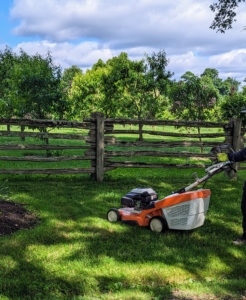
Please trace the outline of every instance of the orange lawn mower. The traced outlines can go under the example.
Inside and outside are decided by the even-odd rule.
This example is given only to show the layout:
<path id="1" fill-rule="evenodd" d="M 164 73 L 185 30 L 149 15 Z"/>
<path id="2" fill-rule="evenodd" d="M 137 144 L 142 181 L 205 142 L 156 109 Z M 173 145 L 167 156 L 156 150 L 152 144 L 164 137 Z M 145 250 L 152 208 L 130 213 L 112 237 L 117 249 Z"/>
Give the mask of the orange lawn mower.
<path id="1" fill-rule="evenodd" d="M 228 161 L 214 164 L 205 169 L 206 175 L 199 179 L 196 175 L 196 181 L 192 184 L 175 192 L 161 200 L 158 200 L 158 194 L 151 188 L 144 188 L 140 187 L 134 189 L 121 198 L 121 202 L 122 208 L 112 208 L 108 210 L 107 215 L 108 221 L 113 222 L 120 221 L 127 224 L 148 227 L 153 231 L 158 232 L 163 232 L 167 229 L 184 230 L 190 230 L 202 226 L 204 223 L 206 214 L 208 210 L 210 201 L 211 191 L 203 188 L 192 191 L 195 187 L 204 182 L 204 185 L 208 179 L 217 174 L 230 168 L 235 171 L 232 167 L 232 162 Z"/>

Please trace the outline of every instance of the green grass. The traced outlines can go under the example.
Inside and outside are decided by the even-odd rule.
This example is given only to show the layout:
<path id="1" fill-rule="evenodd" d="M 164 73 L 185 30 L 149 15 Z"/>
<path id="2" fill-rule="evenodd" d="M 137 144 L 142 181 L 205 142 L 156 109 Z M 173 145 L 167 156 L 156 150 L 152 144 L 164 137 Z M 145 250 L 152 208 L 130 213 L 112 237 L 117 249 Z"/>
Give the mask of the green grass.
<path id="1" fill-rule="evenodd" d="M 0 176 L 0 183 L 8 178 L 8 189 L 11 193 L 9 198 L 18 203 L 26 203 L 29 210 L 36 213 L 40 221 L 34 228 L 17 232 L 11 236 L 1 236 L 0 241 L 0 299 L 27 300 L 60 299 L 89 300 L 100 299 L 104 300 L 118 299 L 123 300 L 178 299 L 240 299 L 246 292 L 246 247 L 236 247 L 230 242 L 241 234 L 241 220 L 240 205 L 241 193 L 244 180 L 244 171 L 238 171 L 238 181 L 230 181 L 223 173 L 213 177 L 205 184 L 212 192 L 210 207 L 204 225 L 192 231 L 180 231 L 168 230 L 162 234 L 153 233 L 149 229 L 116 223 L 109 223 L 106 219 L 106 212 L 113 207 L 120 207 L 120 198 L 132 189 L 141 186 L 152 187 L 163 198 L 172 192 L 193 182 L 192 173 L 196 171 L 201 178 L 205 174 L 203 169 L 186 170 L 164 169 L 129 169 L 123 168 L 108 172 L 103 183 L 96 182 L 87 175 L 48 176 L 44 175 L 23 176 L 25 175 Z"/>
<path id="2" fill-rule="evenodd" d="M 221 174 L 209 180 L 206 187 L 211 189 L 212 193 L 210 208 L 204 225 L 198 229 L 184 232 L 167 230 L 164 234 L 156 234 L 145 228 L 133 227 L 119 223 L 111 224 L 106 219 L 106 211 L 112 207 L 119 207 L 120 198 L 133 188 L 140 186 L 149 186 L 158 192 L 161 199 L 174 190 L 192 182 L 186 170 L 150 170 L 122 169 L 109 172 L 106 182 L 98 183 L 85 176 L 8 176 L 8 188 L 12 192 L 11 199 L 17 202 L 26 203 L 29 209 L 37 214 L 41 222 L 30 230 L 22 230 L 11 236 L 1 237 L 0 242 L 1 259 L 0 264 L 0 299 L 167 299 L 178 293 L 187 299 L 202 294 L 220 299 L 227 295 L 238 297 L 244 293 L 246 272 L 246 248 L 234 246 L 231 241 L 241 233 L 240 197 L 243 180 L 243 174 L 239 171 L 239 180 L 231 182 Z"/>

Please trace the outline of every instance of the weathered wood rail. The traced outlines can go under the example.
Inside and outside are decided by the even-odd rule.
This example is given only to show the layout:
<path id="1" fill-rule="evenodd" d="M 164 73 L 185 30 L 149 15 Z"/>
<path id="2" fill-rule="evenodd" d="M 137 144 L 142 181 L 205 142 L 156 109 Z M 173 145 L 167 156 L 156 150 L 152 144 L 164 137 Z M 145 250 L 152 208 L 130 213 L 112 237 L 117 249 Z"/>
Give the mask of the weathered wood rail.
<path id="1" fill-rule="evenodd" d="M 86 173 L 95 174 L 97 180 L 102 181 L 105 172 L 119 167 L 142 168 L 204 168 L 207 164 L 196 164 L 195 160 L 214 159 L 215 155 L 208 152 L 201 153 L 196 149 L 211 148 L 226 144 L 238 151 L 243 145 L 244 139 L 244 130 L 241 125 L 241 119 L 231 119 L 228 123 L 160 120 L 112 119 L 105 119 L 102 113 L 94 113 L 90 118 L 84 119 L 82 123 L 77 121 L 49 120 L 9 119 L 0 119 L 0 139 L 0 164 L 10 161 L 18 163 L 18 167 L 12 168 L 0 167 L 0 173 L 5 174 L 77 174 Z M 62 164 L 64 162 L 71 162 L 71 167 L 40 168 L 40 163 Z M 130 128 L 126 125 L 140 125 L 143 141 L 138 140 L 139 130 Z M 163 158 L 163 163 L 147 162 L 147 157 Z M 170 157 L 181 158 L 186 161 L 182 163 L 168 163 Z M 36 168 L 22 167 L 19 164 L 24 163 L 36 163 Z M 59 128 L 71 129 L 72 133 L 61 133 L 57 132 Z M 76 154 L 63 155 L 64 150 L 76 152 Z M 194 128 L 202 129 L 202 133 L 193 133 Z M 177 132 L 177 128 L 189 128 L 183 132 Z M 63 153 L 49 156 L 52 151 Z M 216 128 L 221 130 L 215 133 L 209 131 Z M 179 150 L 185 147 L 190 151 Z M 4 131 L 2 125 L 7 125 Z M 83 160 L 87 165 L 82 165 Z M 45 154 L 37 153 L 37 150 Z M 20 153 L 15 155 L 12 153 Z"/>
<path id="2" fill-rule="evenodd" d="M 80 152 L 90 149 L 90 145 L 85 144 L 87 137 L 81 130 L 87 130 L 94 127 L 91 123 L 84 122 L 80 122 L 45 120 L 15 119 L 0 119 L 0 125 L 7 125 L 7 131 L 0 130 L 0 137 L 5 138 L 9 138 L 10 142 L 0 143 L 0 153 L 1 151 L 0 161 L 30 162 L 43 163 L 43 162 L 56 163 L 56 162 L 88 160 L 94 159 L 94 156 L 77 155 L 63 156 L 55 156 L 47 157 L 50 151 L 77 150 Z M 5 174 L 70 174 L 95 173 L 95 167 L 72 168 L 39 168 L 37 163 L 37 168 L 0 168 L 0 173 Z M 59 128 L 76 129 L 80 132 L 79 133 L 73 134 L 53 133 L 48 130 L 59 129 Z M 52 144 L 46 142 L 53 140 L 74 140 L 79 141 L 78 145 L 70 145 L 69 142 L 64 145 Z M 43 140 L 45 143 L 28 144 L 23 142 L 29 138 L 31 138 L 38 141 Z M 22 151 L 22 156 L 14 155 L 10 155 L 11 151 L 17 152 Z M 30 150 L 36 151 L 41 150 L 42 154 L 36 154 L 30 153 Z M 30 155 L 27 153 L 23 157 L 23 151 L 29 151 Z M 33 131 L 38 128 L 41 131 Z M 12 139 L 17 137 L 21 139 Z M 10 128 L 14 128 L 14 130 L 10 130 Z M 6 153 L 5 157 L 2 153 Z M 21 130 L 17 131 L 19 127 Z"/>

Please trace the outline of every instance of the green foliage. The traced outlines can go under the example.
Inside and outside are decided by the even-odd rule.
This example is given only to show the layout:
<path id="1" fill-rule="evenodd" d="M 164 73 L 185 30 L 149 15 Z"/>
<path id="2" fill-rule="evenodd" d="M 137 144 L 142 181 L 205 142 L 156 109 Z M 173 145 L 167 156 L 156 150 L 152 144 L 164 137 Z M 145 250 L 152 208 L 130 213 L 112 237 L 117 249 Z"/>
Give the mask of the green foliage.
<path id="1" fill-rule="evenodd" d="M 61 68 L 53 63 L 50 53 L 48 53 L 46 57 L 42 57 L 41 55 L 37 54 L 33 56 L 29 56 L 22 49 L 20 55 L 11 72 L 11 77 L 12 99 L 19 104 L 17 112 L 16 112 L 19 117 L 23 117 L 29 114 L 32 118 L 43 119 L 49 118 L 50 115 L 54 114 L 58 116 L 63 112 L 64 108 L 61 99 L 60 83 L 61 75 Z"/>
<path id="2" fill-rule="evenodd" d="M 221 96 L 227 95 L 232 91 L 230 90 L 237 91 L 238 91 L 241 83 L 235 79 L 230 77 L 229 77 L 225 80 L 221 80 L 223 79 L 219 78 L 219 71 L 213 68 L 206 68 L 202 74 L 201 73 L 201 77 L 205 77 L 204 76 L 211 78 L 213 85 L 217 88 Z"/>
<path id="3" fill-rule="evenodd" d="M 72 84 L 71 92 L 69 96 L 69 100 L 71 104 L 71 115 L 73 118 L 77 118 L 81 119 L 85 117 L 89 117 L 91 113 L 96 111 L 105 113 L 103 106 L 105 102 L 105 96 L 103 92 L 103 85 L 102 80 L 103 74 L 107 72 L 107 68 L 103 67 L 99 67 L 95 68 L 92 68 L 92 70 L 87 70 L 85 74 L 82 73 L 78 73 L 74 76 Z"/>
<path id="4" fill-rule="evenodd" d="M 79 74 L 74 77 L 70 99 L 74 107 L 72 116 L 76 116 L 79 111 L 79 117 L 88 116 L 93 111 L 99 111 L 104 113 L 106 117 L 136 117 L 140 119 L 155 117 L 158 113 L 162 113 L 167 101 L 166 97 L 170 83 L 171 72 L 166 71 L 168 60 L 164 51 L 161 51 L 156 54 L 154 52 L 151 56 L 145 55 L 145 58 L 139 61 L 131 61 L 128 57 L 127 53 L 122 52 L 119 56 L 111 58 L 105 63 L 100 60 L 89 70 L 84 74 Z"/>
<path id="5" fill-rule="evenodd" d="M 78 67 L 74 65 L 64 70 L 63 75 L 60 66 L 55 65 L 49 52 L 45 57 L 38 54 L 30 56 L 22 50 L 18 56 L 9 47 L 0 52 L 0 109 L 2 117 L 26 117 L 44 119 L 48 118 L 71 119 L 82 119 L 90 116 L 93 111 L 103 112 L 106 118 L 111 117 L 123 117 L 143 119 L 164 118 L 179 118 L 191 120 L 220 120 L 220 104 L 222 97 L 237 92 L 240 84 L 237 80 L 229 77 L 225 80 L 219 79 L 219 72 L 212 68 L 206 68 L 199 78 L 190 72 L 186 72 L 179 83 L 171 81 L 172 74 L 167 68 L 169 61 L 164 50 L 158 52 L 151 55 L 145 54 L 142 60 L 136 61 L 130 60 L 127 53 L 123 53 L 104 62 L 100 59 L 85 73 Z"/>
<path id="6" fill-rule="evenodd" d="M 78 74 L 83 74 L 82 70 L 77 66 L 74 65 L 69 68 L 65 69 L 62 75 L 61 82 L 62 98 L 64 103 L 66 103 L 66 109 L 64 109 L 63 119 L 64 118 L 70 118 L 71 116 L 72 104 L 69 100 L 74 77 Z"/>
<path id="7" fill-rule="evenodd" d="M 246 86 L 243 86 L 242 89 L 242 93 L 245 97 L 246 95 Z"/>
<path id="8" fill-rule="evenodd" d="M 202 74 L 201 73 L 201 77 L 206 76 L 210 77 L 212 80 L 214 85 L 216 85 L 219 78 L 219 74 L 218 70 L 217 70 L 213 68 L 206 68 Z"/>
<path id="9" fill-rule="evenodd" d="M 3 117 L 11 117 L 14 115 L 15 111 L 15 104 L 11 99 L 11 94 L 12 92 L 10 78 L 11 80 L 11 72 L 16 61 L 17 61 L 17 57 L 15 53 L 13 53 L 11 49 L 7 47 L 6 47 L 4 51 L 0 51 L 0 116 Z"/>
<path id="10" fill-rule="evenodd" d="M 79 74 L 83 74 L 83 72 L 78 66 L 74 65 L 69 68 L 65 69 L 63 72 L 61 81 L 64 88 L 69 89 L 71 88 L 73 79 L 75 75 Z"/>
<path id="11" fill-rule="evenodd" d="M 170 79 L 173 74 L 165 69 L 169 62 L 164 51 L 159 51 L 158 53 L 154 53 L 150 56 L 145 53 L 145 58 L 140 61 L 135 61 L 129 62 L 128 66 L 124 68 L 121 72 L 121 74 L 125 74 L 118 80 L 118 84 L 123 92 L 123 95 L 122 99 L 125 110 L 125 116 L 132 117 L 136 117 L 139 119 L 150 119 L 155 117 L 163 112 L 163 108 L 167 106 L 167 97 L 168 89 L 171 83 Z"/>
<path id="12" fill-rule="evenodd" d="M 235 10 L 238 6 L 239 3 L 244 2 L 246 1 L 244 0 L 219 0 L 218 3 L 214 3 L 213 5 L 210 5 L 210 9 L 214 12 L 216 13 L 213 21 L 210 27 L 212 29 L 218 29 L 216 30 L 222 33 L 225 33 L 225 31 L 232 28 L 232 23 L 236 21 L 235 16 L 236 18 L 236 14 Z"/>
<path id="13" fill-rule="evenodd" d="M 54 64 L 50 52 L 44 57 L 38 54 L 31 56 L 27 54 L 22 50 L 20 51 L 20 55 L 14 54 L 10 49 L 6 48 L 5 51 L 0 53 L 0 78 L 2 94 L 1 95 L 1 99 L 4 104 L 4 108 L 2 112 L 4 116 L 8 116 L 29 117 L 41 119 L 49 118 L 50 116 L 57 117 L 61 117 L 66 109 L 66 104 L 64 100 L 61 96 L 60 79 L 61 81 L 61 67 Z"/>
<path id="14" fill-rule="evenodd" d="M 239 86 L 242 84 L 234 78 L 229 77 L 223 82 L 226 83 L 230 86 L 230 93 L 231 91 L 232 90 L 235 92 L 239 91 Z"/>
<path id="15" fill-rule="evenodd" d="M 232 117 L 243 118 L 245 122 L 245 116 L 246 115 L 242 116 L 241 111 L 246 109 L 246 97 L 245 90 L 244 88 L 243 92 L 232 93 L 231 95 L 225 97 L 225 98 L 222 104 L 221 105 L 221 109 L 222 117 L 226 120 L 227 120 Z"/>
<path id="16" fill-rule="evenodd" d="M 170 96 L 173 103 L 172 107 L 172 111 L 176 118 L 187 120 L 204 121 L 215 117 L 215 110 L 216 104 L 220 98 L 219 93 L 215 86 L 213 84 L 211 78 L 207 76 L 199 77 L 195 75 L 191 72 L 187 72 L 181 77 L 182 81 L 175 83 L 171 91 Z"/>

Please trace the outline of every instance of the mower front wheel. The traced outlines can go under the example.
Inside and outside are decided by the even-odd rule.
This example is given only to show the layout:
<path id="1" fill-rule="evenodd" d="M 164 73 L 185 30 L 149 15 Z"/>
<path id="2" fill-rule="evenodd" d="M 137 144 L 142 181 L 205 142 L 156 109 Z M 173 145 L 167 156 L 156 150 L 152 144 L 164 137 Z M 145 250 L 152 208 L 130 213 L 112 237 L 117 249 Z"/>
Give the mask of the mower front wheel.
<path id="1" fill-rule="evenodd" d="M 107 212 L 107 220 L 111 222 L 113 222 L 120 221 L 121 217 L 119 211 L 116 209 L 113 208 L 111 209 Z"/>
<path id="2" fill-rule="evenodd" d="M 157 216 L 158 217 L 153 217 L 150 221 L 149 226 L 150 224 L 150 229 L 155 232 L 159 232 L 160 233 L 165 231 L 166 228 L 167 230 L 167 225 L 165 219 L 161 217 Z"/>

